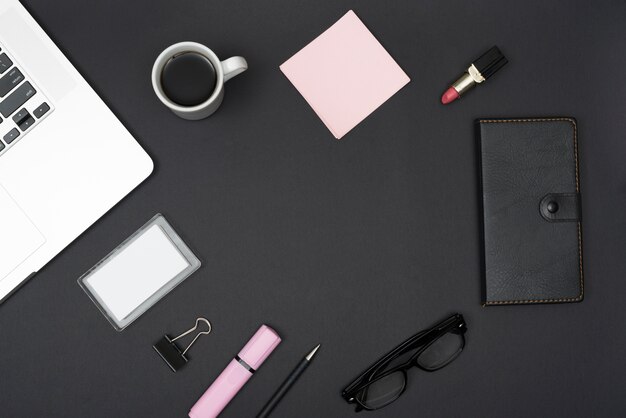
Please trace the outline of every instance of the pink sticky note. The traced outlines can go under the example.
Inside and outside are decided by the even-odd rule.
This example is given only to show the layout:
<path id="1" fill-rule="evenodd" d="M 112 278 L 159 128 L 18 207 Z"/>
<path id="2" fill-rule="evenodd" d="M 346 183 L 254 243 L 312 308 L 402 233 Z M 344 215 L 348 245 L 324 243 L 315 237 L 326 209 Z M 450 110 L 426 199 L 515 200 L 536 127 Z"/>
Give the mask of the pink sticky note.
<path id="1" fill-rule="evenodd" d="M 408 77 L 352 10 L 337 22 L 280 66 L 281 70 L 301 94 L 337 139 L 342 137 L 410 81 Z"/>

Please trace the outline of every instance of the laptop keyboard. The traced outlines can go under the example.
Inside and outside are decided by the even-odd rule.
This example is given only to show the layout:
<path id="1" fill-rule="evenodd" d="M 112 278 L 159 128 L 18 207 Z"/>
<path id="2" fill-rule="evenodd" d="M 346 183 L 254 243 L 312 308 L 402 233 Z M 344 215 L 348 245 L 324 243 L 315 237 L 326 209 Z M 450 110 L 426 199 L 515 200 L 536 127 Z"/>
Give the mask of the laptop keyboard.
<path id="1" fill-rule="evenodd" d="M 0 156 L 4 155 L 7 151 L 28 133 L 45 117 L 53 110 L 49 101 L 28 76 L 24 69 L 17 64 L 15 58 L 0 44 Z"/>

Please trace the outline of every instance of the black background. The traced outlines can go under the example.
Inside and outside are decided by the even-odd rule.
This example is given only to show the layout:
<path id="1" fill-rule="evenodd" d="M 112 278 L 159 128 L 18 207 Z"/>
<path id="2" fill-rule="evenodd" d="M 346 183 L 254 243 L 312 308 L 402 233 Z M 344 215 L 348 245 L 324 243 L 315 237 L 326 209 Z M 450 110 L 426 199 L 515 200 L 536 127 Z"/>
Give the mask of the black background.
<path id="1" fill-rule="evenodd" d="M 401 400 L 371 416 L 387 417 L 620 416 L 626 407 L 625 304 L 626 286 L 626 83 L 626 5 L 624 1 L 443 1 L 439 0 L 279 1 L 139 1 L 27 0 L 26 5 L 153 158 L 157 167 L 153 175 L 0 307 L 0 414 L 4 417 L 182 417 L 262 322 L 272 325 L 284 341 L 224 412 L 223 417 L 253 417 L 300 358 L 320 341 L 323 345 L 314 363 L 276 410 L 275 417 L 353 417 L 352 409 L 339 396 L 342 387 L 370 363 L 409 335 L 458 310 L 468 321 L 468 346 L 456 362 L 437 373 L 411 372 L 409 387 Z M 585 300 L 579 304 L 482 308 L 480 302 L 479 219 L 473 121 L 477 117 L 574 116 L 579 123 L 584 224 Z M 277 67 L 351 9 L 357 14 L 413 80 L 343 139 L 337 142 Z M 202 268 L 126 330 L 117 334 L 75 282 L 77 278 L 157 212 L 163 213 L 203 261 Z M 228 83 L 223 107 L 211 118 L 196 123 L 179 120 L 157 101 L 150 83 L 151 64 L 162 49 L 183 39 L 205 43 L 222 58 L 243 54 L 251 69 Z M 473 59 L 496 43 L 511 61 L 502 71 L 462 100 L 445 107 L 438 102 L 442 92 Z M 215 332 L 197 341 L 187 367 L 174 375 L 150 348 L 164 332 L 174 334 L 191 326 L 198 315 L 211 319 Z"/>

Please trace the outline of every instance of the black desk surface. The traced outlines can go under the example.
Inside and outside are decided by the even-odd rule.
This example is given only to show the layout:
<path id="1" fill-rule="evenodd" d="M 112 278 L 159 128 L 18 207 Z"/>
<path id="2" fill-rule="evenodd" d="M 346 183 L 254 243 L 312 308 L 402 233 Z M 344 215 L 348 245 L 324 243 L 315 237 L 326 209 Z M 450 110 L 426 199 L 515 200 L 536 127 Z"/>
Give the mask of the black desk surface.
<path id="1" fill-rule="evenodd" d="M 155 160 L 156 170 L 150 178 L 73 243 L 0 308 L 0 414 L 4 417 L 182 417 L 261 323 L 273 325 L 285 340 L 225 411 L 223 417 L 252 417 L 303 355 L 320 341 L 323 345 L 314 363 L 276 410 L 276 417 L 351 417 L 354 411 L 339 397 L 340 389 L 366 366 L 403 339 L 455 310 L 464 314 L 469 326 L 467 349 L 455 363 L 436 373 L 412 372 L 406 395 L 372 417 L 618 416 L 626 406 L 626 335 L 624 324 L 626 285 L 626 83 L 626 2 L 610 1 L 343 1 L 132 1 L 26 0 L 29 9 Z M 575 116 L 579 123 L 584 223 L 585 299 L 581 304 L 481 308 L 480 302 L 479 221 L 473 121 L 476 117 Z M 341 141 L 337 142 L 277 67 L 284 61 L 352 8 L 413 80 Z M 75 282 L 78 277 L 157 212 L 162 212 L 203 260 L 202 268 L 125 331 L 117 334 Z M 203 42 L 223 58 L 243 54 L 251 69 L 227 84 L 224 105 L 213 117 L 196 123 L 179 120 L 157 101 L 150 83 L 151 64 L 163 48 L 182 39 Z M 496 42 L 508 56 L 510 64 L 480 88 L 447 108 L 438 103 L 442 92 L 478 54 Z M 213 321 L 214 333 L 197 341 L 187 368 L 173 375 L 150 348 L 161 335 L 187 329 L 199 315 Z"/>

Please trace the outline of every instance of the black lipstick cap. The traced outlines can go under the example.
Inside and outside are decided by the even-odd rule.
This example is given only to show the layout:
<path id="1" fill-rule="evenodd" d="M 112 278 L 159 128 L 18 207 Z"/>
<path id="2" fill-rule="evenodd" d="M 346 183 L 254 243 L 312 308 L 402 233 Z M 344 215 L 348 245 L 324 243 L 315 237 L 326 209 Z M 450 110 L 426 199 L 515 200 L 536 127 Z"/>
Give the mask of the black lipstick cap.
<path id="1" fill-rule="evenodd" d="M 486 52 L 473 62 L 473 64 L 483 77 L 487 79 L 490 77 L 506 64 L 508 61 L 502 53 L 497 46 L 494 46 Z"/>

